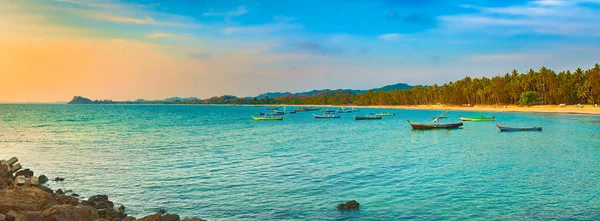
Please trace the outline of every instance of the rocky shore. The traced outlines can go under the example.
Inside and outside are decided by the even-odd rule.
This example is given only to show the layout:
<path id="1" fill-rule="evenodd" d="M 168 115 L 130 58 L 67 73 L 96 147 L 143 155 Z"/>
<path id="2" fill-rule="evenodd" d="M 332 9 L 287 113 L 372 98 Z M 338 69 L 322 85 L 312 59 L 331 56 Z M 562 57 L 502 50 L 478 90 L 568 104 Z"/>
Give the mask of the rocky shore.
<path id="1" fill-rule="evenodd" d="M 204 219 L 196 218 L 186 218 L 182 219 L 176 214 L 171 214 L 160 212 L 138 219 L 125 213 L 125 206 L 120 206 L 115 209 L 115 204 L 109 200 L 108 195 L 96 195 L 83 200 L 78 198 L 77 194 L 59 189 L 55 191 L 43 185 L 49 180 L 45 175 L 35 176 L 34 172 L 28 169 L 21 170 L 21 165 L 17 163 L 18 159 L 14 157 L 8 160 L 0 160 L 0 221 L 132 221 L 136 220 L 141 221 L 205 221 Z M 52 180 L 58 182 L 63 181 L 63 178 L 58 177 Z"/>

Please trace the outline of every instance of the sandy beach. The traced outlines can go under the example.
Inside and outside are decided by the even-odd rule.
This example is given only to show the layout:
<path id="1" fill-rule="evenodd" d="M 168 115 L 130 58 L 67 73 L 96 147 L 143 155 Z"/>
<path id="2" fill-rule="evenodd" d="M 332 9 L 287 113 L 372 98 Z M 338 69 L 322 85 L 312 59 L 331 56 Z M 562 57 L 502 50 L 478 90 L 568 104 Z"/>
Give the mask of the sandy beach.
<path id="1" fill-rule="evenodd" d="M 575 105 L 567 105 L 563 107 L 556 105 L 537 105 L 533 106 L 501 105 L 488 106 L 484 105 L 478 105 L 469 107 L 463 106 L 439 105 L 375 105 L 373 106 L 343 106 L 347 108 L 378 108 L 401 109 L 431 110 L 450 110 L 461 111 L 484 112 L 517 112 L 540 113 L 569 114 L 579 114 L 600 115 L 600 106 L 596 107 L 593 105 L 585 105 L 582 107 L 578 107 Z M 327 107 L 340 107 L 335 105 L 257 105 L 260 106 L 304 106 Z"/>

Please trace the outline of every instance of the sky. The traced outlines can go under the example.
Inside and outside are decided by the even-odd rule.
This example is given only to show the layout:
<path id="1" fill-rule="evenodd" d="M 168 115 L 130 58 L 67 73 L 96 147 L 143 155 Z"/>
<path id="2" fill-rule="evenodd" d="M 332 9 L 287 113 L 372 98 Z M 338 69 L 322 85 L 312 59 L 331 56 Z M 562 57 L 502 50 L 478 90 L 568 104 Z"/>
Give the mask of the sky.
<path id="1" fill-rule="evenodd" d="M 130 100 L 143 99 L 162 99 L 173 96 L 206 98 L 219 95 L 252 96 L 269 91 L 286 91 L 295 92 L 329 88 L 369 89 L 402 82 L 414 85 L 441 84 L 466 77 L 490 77 L 516 70 L 523 72 L 545 66 L 558 71 L 592 67 L 600 61 L 600 0 L 375 0 L 369 1 L 261 0 L 250 1 L 222 0 L 133 1 L 41 0 L 0 0 L 0 102 L 44 102 L 67 101 L 76 95 L 97 99 Z"/>

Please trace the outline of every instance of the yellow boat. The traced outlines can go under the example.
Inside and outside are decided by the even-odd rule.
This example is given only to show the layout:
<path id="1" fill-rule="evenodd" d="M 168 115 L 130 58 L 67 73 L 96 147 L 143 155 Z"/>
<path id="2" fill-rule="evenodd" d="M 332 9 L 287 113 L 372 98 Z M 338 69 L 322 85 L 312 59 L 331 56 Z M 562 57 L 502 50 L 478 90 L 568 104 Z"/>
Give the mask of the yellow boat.
<path id="1" fill-rule="evenodd" d="M 272 115 L 265 115 L 264 117 L 258 116 L 253 116 L 251 117 L 255 120 L 283 120 L 283 116 L 277 117 L 276 117 Z"/>

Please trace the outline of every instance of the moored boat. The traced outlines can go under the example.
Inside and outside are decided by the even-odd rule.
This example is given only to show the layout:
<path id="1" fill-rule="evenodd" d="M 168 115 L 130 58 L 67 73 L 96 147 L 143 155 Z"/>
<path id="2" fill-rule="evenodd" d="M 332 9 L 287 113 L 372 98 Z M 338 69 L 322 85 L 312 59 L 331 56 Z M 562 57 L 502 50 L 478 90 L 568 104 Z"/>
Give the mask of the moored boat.
<path id="1" fill-rule="evenodd" d="M 317 115 L 313 114 L 314 117 L 318 119 L 322 119 L 335 118 L 340 118 L 341 115 L 339 114 L 331 114 Z"/>
<path id="2" fill-rule="evenodd" d="M 383 112 L 382 113 L 378 113 L 374 115 L 376 116 L 395 116 L 395 113 Z"/>
<path id="3" fill-rule="evenodd" d="M 475 117 L 467 117 L 459 115 L 458 115 L 461 120 L 464 121 L 493 121 L 495 120 L 495 116 L 490 117 L 486 117 L 482 115 Z"/>
<path id="4" fill-rule="evenodd" d="M 283 120 L 283 116 L 277 117 L 276 117 L 272 115 L 267 115 L 269 114 L 262 116 L 258 117 L 260 116 L 253 116 L 251 117 L 255 120 Z"/>
<path id="5" fill-rule="evenodd" d="M 283 115 L 286 113 L 279 111 L 275 111 L 272 113 L 259 112 L 259 115 L 263 116 L 268 115 L 275 115 L 280 116 L 278 115 Z"/>
<path id="6" fill-rule="evenodd" d="M 376 116 L 375 114 L 371 113 L 364 116 L 354 116 L 355 118 L 355 120 L 380 120 L 383 118 L 380 116 Z"/>
<path id="7" fill-rule="evenodd" d="M 445 112 L 438 116 L 433 118 L 432 122 L 428 124 L 410 122 L 408 119 L 407 121 L 412 128 L 413 129 L 421 129 L 425 130 L 430 129 L 454 129 L 463 126 L 462 122 L 455 123 L 443 124 L 440 123 L 441 119 L 445 119 L 448 118 L 444 116 L 447 112 L 446 110 Z"/>
<path id="8" fill-rule="evenodd" d="M 497 124 L 498 129 L 500 129 L 500 131 L 542 131 L 542 127 L 532 126 L 534 127 L 520 127 L 522 128 L 509 127 L 501 126 Z"/>

